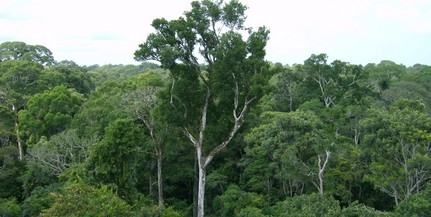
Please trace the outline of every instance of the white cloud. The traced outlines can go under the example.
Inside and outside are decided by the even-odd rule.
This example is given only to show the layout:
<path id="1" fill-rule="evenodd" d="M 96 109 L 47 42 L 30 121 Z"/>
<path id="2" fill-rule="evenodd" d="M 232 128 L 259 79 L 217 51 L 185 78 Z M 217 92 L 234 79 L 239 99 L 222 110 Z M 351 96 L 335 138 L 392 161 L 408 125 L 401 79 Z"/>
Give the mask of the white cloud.
<path id="1" fill-rule="evenodd" d="M 431 38 L 431 1 L 423 0 L 330 0 L 326 1 L 312 0 L 297 1 L 293 0 L 282 1 L 278 0 L 243 0 L 249 7 L 247 25 L 255 27 L 264 25 L 269 27 L 271 32 L 267 50 L 267 59 L 291 64 L 301 63 L 313 53 L 327 53 L 330 57 L 356 63 L 378 62 L 383 59 L 390 59 L 408 64 L 412 64 L 419 60 L 426 64 L 431 64 L 429 38 Z M 0 0 L 0 24 L 2 31 L 0 42 L 8 40 L 21 41 L 31 44 L 40 44 L 49 48 L 54 54 L 57 60 L 67 59 L 75 61 L 79 64 L 105 64 L 134 63 L 133 53 L 153 30 L 150 24 L 154 18 L 164 17 L 169 20 L 181 16 L 183 12 L 190 9 L 190 0 L 169 0 L 147 1 L 134 0 L 90 1 L 81 0 L 69 1 L 41 0 Z"/>

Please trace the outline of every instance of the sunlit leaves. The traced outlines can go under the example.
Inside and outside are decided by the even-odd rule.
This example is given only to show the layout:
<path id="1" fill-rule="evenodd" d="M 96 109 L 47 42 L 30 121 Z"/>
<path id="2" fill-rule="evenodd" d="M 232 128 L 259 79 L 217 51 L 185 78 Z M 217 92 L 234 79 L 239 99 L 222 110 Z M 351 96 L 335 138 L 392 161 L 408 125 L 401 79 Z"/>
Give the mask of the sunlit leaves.
<path id="1" fill-rule="evenodd" d="M 424 106 L 417 102 L 406 100 L 402 100 L 394 103 L 387 109 L 372 109 L 368 111 L 367 118 L 360 122 L 365 132 L 363 143 L 364 151 L 364 156 L 368 157 L 370 161 L 370 173 L 366 177 L 370 181 L 394 198 L 396 203 L 398 203 L 423 188 L 431 176 L 429 172 L 431 164 L 431 157 L 429 151 L 429 145 L 431 141 L 431 135 L 429 131 L 431 127 L 431 120 L 428 114 L 424 113 Z"/>
<path id="2" fill-rule="evenodd" d="M 21 124 L 21 128 L 31 143 L 35 144 L 42 135 L 49 137 L 66 129 L 73 117 L 78 111 L 84 100 L 83 96 L 74 90 L 68 89 L 64 86 L 59 86 L 45 92 L 36 94 L 31 97 L 27 104 L 27 108 L 19 112 L 19 119 Z"/>
<path id="3" fill-rule="evenodd" d="M 17 41 L 11 42 L 3 42 L 0 46 L 0 61 L 11 60 L 25 60 L 38 63 L 44 65 L 54 65 L 55 61 L 51 51 L 47 48 L 41 45 L 27 45 L 26 43 Z"/>
<path id="4" fill-rule="evenodd" d="M 131 216 L 132 214 L 131 207 L 122 200 L 111 190 L 106 187 L 97 188 L 86 184 L 82 182 L 78 182 L 74 183 L 70 183 L 64 187 L 63 193 L 54 193 L 53 195 L 55 202 L 49 209 L 42 211 L 42 216 L 46 217 L 63 216 Z"/>

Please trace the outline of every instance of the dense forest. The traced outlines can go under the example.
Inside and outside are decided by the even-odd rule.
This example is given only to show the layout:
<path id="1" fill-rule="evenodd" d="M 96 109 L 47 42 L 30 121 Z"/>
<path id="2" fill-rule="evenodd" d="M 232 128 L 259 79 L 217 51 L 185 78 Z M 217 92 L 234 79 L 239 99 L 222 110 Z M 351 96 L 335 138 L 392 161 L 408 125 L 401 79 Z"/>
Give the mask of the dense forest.
<path id="1" fill-rule="evenodd" d="M 103 65 L 81 66 L 70 60 L 56 61 L 51 51 L 42 45 L 32 45 L 17 41 L 0 43 L 0 216 L 215 216 L 261 217 L 304 216 L 431 216 L 431 66 L 419 64 L 407 66 L 386 60 L 361 66 L 341 60 L 329 62 L 327 54 L 313 54 L 301 64 L 285 65 L 265 59 L 265 47 L 271 32 L 263 26 L 255 30 L 244 26 L 247 7 L 237 1 L 219 2 L 203 0 L 191 3 L 191 9 L 175 20 L 155 19 L 152 24 L 154 32 L 136 46 L 135 59 L 143 63 L 138 65 Z"/>

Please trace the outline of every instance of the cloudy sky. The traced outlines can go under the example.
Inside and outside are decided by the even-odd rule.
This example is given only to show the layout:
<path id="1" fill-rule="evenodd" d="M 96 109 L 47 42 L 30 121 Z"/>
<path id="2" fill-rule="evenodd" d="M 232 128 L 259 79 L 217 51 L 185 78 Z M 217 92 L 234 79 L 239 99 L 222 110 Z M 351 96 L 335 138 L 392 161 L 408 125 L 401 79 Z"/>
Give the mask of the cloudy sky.
<path id="1" fill-rule="evenodd" d="M 254 27 L 265 25 L 271 30 L 270 40 L 267 46 L 267 60 L 287 64 L 301 63 L 312 54 L 327 53 L 331 61 L 337 59 L 356 64 L 378 63 L 382 60 L 389 60 L 409 66 L 419 63 L 431 65 L 431 1 L 426 0 L 260 0 L 242 0 L 249 8 L 247 12 L 248 17 L 246 25 Z M 133 53 L 152 31 L 151 23 L 154 18 L 164 17 L 169 20 L 178 18 L 185 11 L 190 9 L 190 0 L 108 0 L 104 1 L 88 0 L 0 0 L 0 43 L 7 41 L 22 41 L 28 44 L 43 45 L 52 51 L 56 60 L 72 60 L 81 65 L 104 64 L 138 64 L 133 59 Z"/>

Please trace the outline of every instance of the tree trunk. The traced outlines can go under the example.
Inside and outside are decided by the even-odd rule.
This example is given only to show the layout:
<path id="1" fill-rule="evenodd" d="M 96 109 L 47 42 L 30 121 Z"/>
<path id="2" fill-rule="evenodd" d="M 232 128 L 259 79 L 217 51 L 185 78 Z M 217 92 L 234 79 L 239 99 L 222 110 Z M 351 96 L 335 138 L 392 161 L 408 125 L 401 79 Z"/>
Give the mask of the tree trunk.
<path id="1" fill-rule="evenodd" d="M 162 170 L 162 155 L 161 150 L 158 151 L 157 162 L 157 166 L 158 190 L 158 204 L 161 208 L 164 204 L 163 193 L 163 187 Z"/>
<path id="2" fill-rule="evenodd" d="M 359 145 L 360 133 L 358 128 L 356 127 L 355 126 L 354 133 L 354 137 L 355 145 Z"/>
<path id="3" fill-rule="evenodd" d="M 14 111 L 16 119 L 15 122 L 15 131 L 17 140 L 17 144 L 19 153 L 19 159 L 21 162 L 24 158 L 24 152 L 20 137 L 19 133 L 18 116 L 18 111 L 17 113 L 15 105 L 12 105 L 12 110 Z"/>
<path id="4" fill-rule="evenodd" d="M 293 95 L 292 91 L 293 93 L 292 88 L 293 90 L 292 85 L 292 84 L 291 82 L 288 86 L 289 96 L 289 111 L 292 112 L 293 110 Z"/>
<path id="5" fill-rule="evenodd" d="M 16 131 L 17 143 L 19 154 L 19 159 L 21 162 L 24 158 L 24 153 L 22 145 L 19 134 L 18 124 L 17 122 L 15 123 Z"/>
<path id="6" fill-rule="evenodd" d="M 205 184 L 205 180 L 206 172 L 204 168 L 199 168 L 199 174 L 198 199 L 198 205 L 197 209 L 198 213 L 198 217 L 204 217 L 204 210 Z"/>
<path id="7" fill-rule="evenodd" d="M 197 217 L 197 197 L 198 193 L 199 173 L 197 157 L 197 154 L 195 154 L 194 165 L 194 172 L 193 189 L 193 217 Z"/>
<path id="8" fill-rule="evenodd" d="M 205 189 L 205 175 L 206 175 L 204 159 L 203 161 L 202 156 L 202 151 L 200 147 L 198 147 L 197 150 L 197 156 L 199 173 L 198 182 L 198 193 L 197 212 L 197 216 L 200 217 L 204 217 L 204 209 Z"/>
<path id="9" fill-rule="evenodd" d="M 196 137 L 190 133 L 186 127 L 182 128 L 184 133 L 188 137 L 196 151 L 196 156 L 198 164 L 199 175 L 198 179 L 197 212 L 197 217 L 204 217 L 204 207 L 205 185 L 205 178 L 206 168 L 215 156 L 225 148 L 230 142 L 240 128 L 244 119 L 245 112 L 247 111 L 248 106 L 255 98 L 250 99 L 245 101 L 243 106 L 238 116 L 239 96 L 238 84 L 236 84 L 233 115 L 234 119 L 234 125 L 230 132 L 228 136 L 224 141 L 213 148 L 208 155 L 205 156 L 202 149 L 204 142 L 204 132 L 206 127 L 207 121 L 207 116 L 209 101 L 211 97 L 211 93 L 208 85 L 207 93 L 204 106 L 202 110 L 202 115 L 199 129 L 198 130 L 198 136 Z"/>
<path id="10" fill-rule="evenodd" d="M 318 185 L 319 194 L 323 196 L 324 194 L 324 173 L 328 162 L 331 154 L 331 152 L 327 151 L 326 152 L 326 157 L 324 162 L 322 166 L 322 161 L 321 157 L 322 156 L 318 155 L 318 162 L 319 170 L 318 174 L 319 186 Z"/>
<path id="11" fill-rule="evenodd" d="M 149 185 L 148 186 L 148 191 L 149 191 L 148 195 L 150 198 L 153 194 L 153 191 L 152 184 L 153 186 L 152 179 L 151 173 L 148 178 Z"/>

